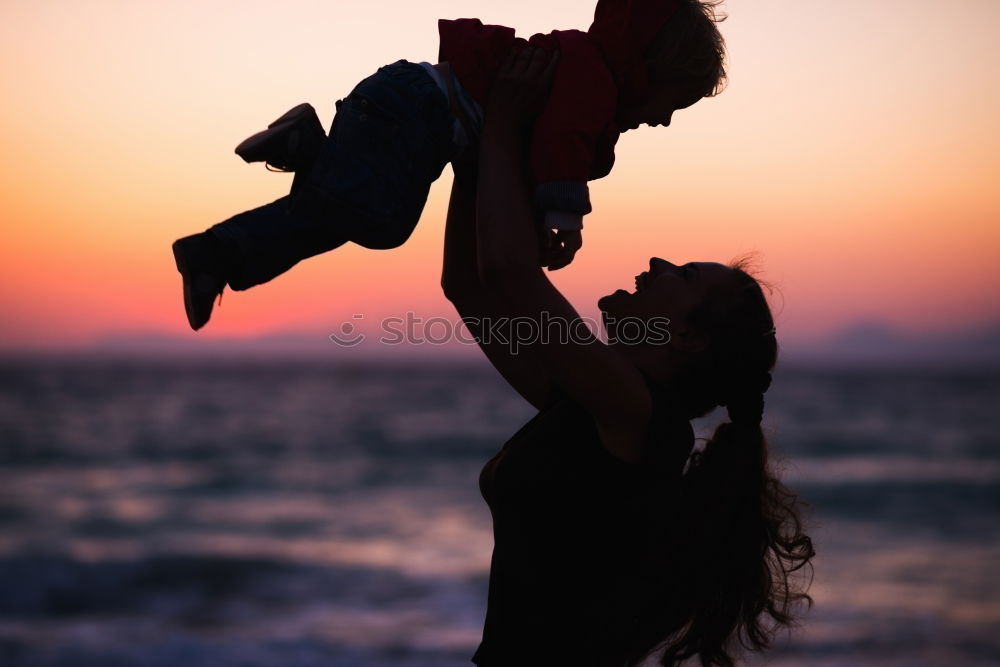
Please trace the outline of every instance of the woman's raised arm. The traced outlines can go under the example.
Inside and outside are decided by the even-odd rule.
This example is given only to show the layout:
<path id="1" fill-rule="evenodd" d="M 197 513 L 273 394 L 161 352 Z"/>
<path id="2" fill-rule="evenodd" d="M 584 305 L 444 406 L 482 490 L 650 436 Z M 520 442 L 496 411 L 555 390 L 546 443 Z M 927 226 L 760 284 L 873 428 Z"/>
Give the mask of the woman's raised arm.
<path id="1" fill-rule="evenodd" d="M 516 391 L 537 409 L 541 409 L 551 398 L 552 383 L 548 374 L 531 351 L 514 348 L 506 337 L 508 327 L 502 326 L 498 296 L 480 282 L 477 257 L 476 202 L 478 155 L 469 155 L 453 163 L 454 176 L 446 223 L 441 284 L 445 295 L 454 306 L 484 353 L 497 370 Z"/>
<path id="2" fill-rule="evenodd" d="M 495 298 L 494 312 L 514 323 L 511 330 L 521 350 L 531 353 L 552 383 L 586 408 L 594 418 L 606 447 L 620 457 L 633 460 L 639 459 L 651 411 L 651 397 L 640 372 L 626 357 L 597 340 L 581 321 L 576 311 L 550 281 L 541 267 L 540 237 L 526 177 L 525 132 L 544 97 L 553 62 L 543 51 L 529 47 L 511 54 L 497 78 L 485 114 L 485 122 L 480 144 L 479 181 L 477 193 L 477 226 L 478 270 L 481 283 Z"/>

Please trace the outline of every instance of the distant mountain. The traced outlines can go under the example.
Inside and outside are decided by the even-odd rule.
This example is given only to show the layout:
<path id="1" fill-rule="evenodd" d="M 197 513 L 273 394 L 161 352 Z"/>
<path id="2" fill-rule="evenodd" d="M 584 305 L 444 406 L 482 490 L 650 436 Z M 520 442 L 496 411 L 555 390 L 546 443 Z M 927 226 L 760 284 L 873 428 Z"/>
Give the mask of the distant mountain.
<path id="1" fill-rule="evenodd" d="M 208 337 L 195 333 L 176 335 L 153 333 L 125 333 L 109 336 L 94 345 L 55 353 L 87 356 L 254 358 L 290 357 L 317 360 L 411 360 L 456 358 L 461 359 L 479 358 L 475 345 L 452 342 L 444 345 L 430 343 L 389 345 L 378 342 L 379 336 L 368 334 L 362 343 L 351 346 L 337 345 L 326 331 L 299 331 L 274 333 L 252 338 L 228 338 Z M 912 333 L 879 321 L 865 321 L 851 325 L 829 336 L 809 341 L 780 340 L 782 362 L 827 365 L 899 365 L 982 366 L 1000 368 L 1000 323 L 948 332 Z M 3 355 L 20 354 L 18 350 L 5 350 Z"/>
<path id="2" fill-rule="evenodd" d="M 787 359 L 795 360 L 846 363 L 900 364 L 918 362 L 922 363 L 975 365 L 983 364 L 1000 366 L 1000 322 L 963 330 L 941 332 L 912 333 L 879 321 L 863 321 L 850 326 L 826 338 L 809 342 L 782 346 Z"/>

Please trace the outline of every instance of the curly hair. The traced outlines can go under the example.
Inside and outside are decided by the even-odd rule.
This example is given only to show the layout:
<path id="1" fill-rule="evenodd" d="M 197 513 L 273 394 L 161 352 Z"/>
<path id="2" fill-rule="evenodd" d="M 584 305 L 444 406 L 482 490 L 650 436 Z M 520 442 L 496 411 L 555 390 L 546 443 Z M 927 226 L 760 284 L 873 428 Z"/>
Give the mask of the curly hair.
<path id="1" fill-rule="evenodd" d="M 644 54 L 649 79 L 652 84 L 666 84 L 690 91 L 703 97 L 709 97 L 719 94 L 725 87 L 727 79 L 725 42 L 717 27 L 726 17 L 717 10 L 722 0 L 680 0 L 680 6 L 660 30 Z"/>
<path id="2" fill-rule="evenodd" d="M 780 480 L 769 460 L 768 446 L 760 425 L 764 397 L 778 353 L 773 320 L 759 283 L 747 273 L 745 261 L 735 265 L 736 289 L 718 289 L 692 314 L 692 323 L 709 337 L 708 358 L 697 366 L 699 399 L 685 407 L 688 419 L 699 416 L 718 405 L 727 406 L 730 421 L 721 423 L 701 451 L 693 453 L 674 500 L 681 506 L 671 514 L 679 517 L 659 551 L 656 593 L 642 612 L 630 664 L 636 665 L 653 652 L 662 651 L 661 664 L 670 666 L 697 655 L 702 665 L 731 666 L 741 650 L 761 651 L 769 647 L 777 631 L 794 624 L 798 603 L 813 603 L 806 591 L 811 581 L 811 562 L 816 553 L 801 519 L 802 502 Z"/>

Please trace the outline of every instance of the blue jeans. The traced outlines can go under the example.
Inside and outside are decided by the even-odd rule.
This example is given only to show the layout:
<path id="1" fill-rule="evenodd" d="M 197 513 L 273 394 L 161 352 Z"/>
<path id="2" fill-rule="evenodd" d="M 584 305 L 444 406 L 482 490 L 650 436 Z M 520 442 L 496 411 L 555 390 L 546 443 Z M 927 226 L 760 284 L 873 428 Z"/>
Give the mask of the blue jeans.
<path id="1" fill-rule="evenodd" d="M 242 290 L 267 281 L 289 269 L 300 260 L 334 249 L 348 241 L 373 249 L 394 248 L 407 240 L 421 216 L 430 187 L 455 154 L 452 131 L 454 121 L 446 97 L 421 65 L 400 61 L 382 68 L 356 86 L 347 98 L 339 101 L 331 130 L 312 169 L 296 174 L 292 194 L 214 225 L 210 230 L 223 241 L 231 257 L 232 270 L 228 283 L 233 290 Z"/>

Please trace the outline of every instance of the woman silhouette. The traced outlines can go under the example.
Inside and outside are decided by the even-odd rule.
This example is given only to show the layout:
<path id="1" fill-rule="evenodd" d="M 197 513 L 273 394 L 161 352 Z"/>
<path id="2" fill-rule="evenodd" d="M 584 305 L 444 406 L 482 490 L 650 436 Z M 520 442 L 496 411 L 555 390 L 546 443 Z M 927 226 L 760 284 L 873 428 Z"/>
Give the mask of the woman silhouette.
<path id="1" fill-rule="evenodd" d="M 565 250 L 540 241 L 524 174 L 524 131 L 547 91 L 552 59 L 530 47 L 511 53 L 494 87 L 486 112 L 480 159 L 457 164 L 447 221 L 442 286 L 499 373 L 540 412 L 485 466 L 479 483 L 493 515 L 495 544 L 483 641 L 473 660 L 480 666 L 566 665 L 635 666 L 654 653 L 664 666 L 695 656 L 705 665 L 730 665 L 742 647 L 757 651 L 767 648 L 775 631 L 792 623 L 796 601 L 810 601 L 798 573 L 815 554 L 800 524 L 797 499 L 771 472 L 760 422 L 777 350 L 773 320 L 759 284 L 739 266 L 697 262 L 679 266 L 654 257 L 636 279 L 635 292 L 620 290 L 599 300 L 608 334 L 608 345 L 593 337 L 541 267 L 561 264 Z M 730 414 L 701 452 L 692 454 L 694 439 L 690 420 L 722 405 Z"/>

